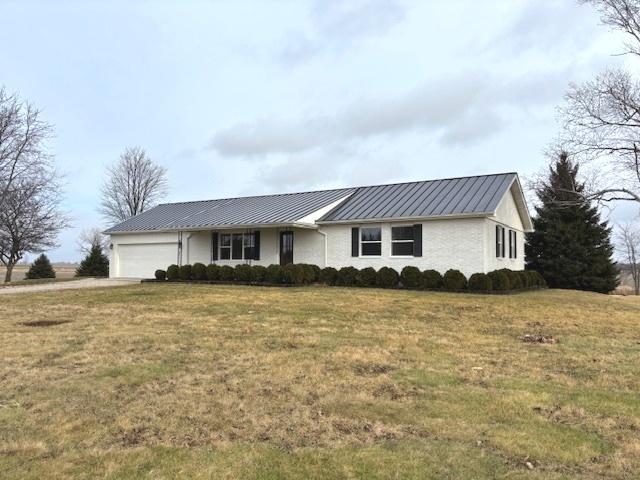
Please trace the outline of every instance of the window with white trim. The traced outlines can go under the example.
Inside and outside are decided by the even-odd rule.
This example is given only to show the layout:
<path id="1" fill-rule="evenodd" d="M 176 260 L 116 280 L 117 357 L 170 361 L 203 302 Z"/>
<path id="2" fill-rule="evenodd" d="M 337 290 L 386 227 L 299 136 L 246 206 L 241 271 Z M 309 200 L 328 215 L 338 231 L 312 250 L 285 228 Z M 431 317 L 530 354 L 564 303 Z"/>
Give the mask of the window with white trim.
<path id="1" fill-rule="evenodd" d="M 219 250 L 219 256 L 220 260 L 245 260 L 254 258 L 255 248 L 255 237 L 254 233 L 220 233 Z"/>
<path id="2" fill-rule="evenodd" d="M 392 256 L 414 256 L 414 225 L 410 226 L 404 226 L 392 227 L 391 232 L 391 252 Z"/>
<path id="3" fill-rule="evenodd" d="M 509 258 L 516 259 L 517 257 L 517 232 L 512 230 L 509 230 Z"/>
<path id="4" fill-rule="evenodd" d="M 360 229 L 360 252 L 361 256 L 381 256 L 382 252 L 382 241 L 381 228 L 377 227 L 366 227 Z"/>
<path id="5" fill-rule="evenodd" d="M 499 225 L 496 225 L 496 258 L 505 258 L 505 228 Z"/>

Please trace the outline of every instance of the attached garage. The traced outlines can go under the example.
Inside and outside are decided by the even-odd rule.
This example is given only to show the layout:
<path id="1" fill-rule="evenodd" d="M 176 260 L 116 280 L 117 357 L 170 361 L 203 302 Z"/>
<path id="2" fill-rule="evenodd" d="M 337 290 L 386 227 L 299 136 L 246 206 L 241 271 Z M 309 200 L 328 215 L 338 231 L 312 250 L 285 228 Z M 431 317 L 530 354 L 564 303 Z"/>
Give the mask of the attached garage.
<path id="1" fill-rule="evenodd" d="M 155 270 L 160 269 L 165 269 L 168 265 L 176 263 L 178 248 L 177 242 L 169 243 L 156 243 L 118 244 L 116 253 L 117 263 L 117 277 L 153 278 Z"/>

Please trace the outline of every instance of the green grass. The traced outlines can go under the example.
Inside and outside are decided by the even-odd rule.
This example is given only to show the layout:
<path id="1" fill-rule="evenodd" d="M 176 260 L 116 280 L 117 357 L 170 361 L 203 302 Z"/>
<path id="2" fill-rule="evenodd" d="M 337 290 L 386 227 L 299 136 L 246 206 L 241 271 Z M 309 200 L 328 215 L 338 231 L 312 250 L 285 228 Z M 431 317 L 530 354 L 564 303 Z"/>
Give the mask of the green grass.
<path id="1" fill-rule="evenodd" d="M 556 479 L 636 478 L 640 467 L 640 300 L 630 297 L 621 298 L 569 291 L 541 291 L 509 296 L 486 296 L 364 289 L 251 287 L 146 284 L 125 287 L 3 296 L 0 320 L 0 478 L 243 478 L 268 479 L 293 478 L 497 478 Z M 560 340 L 555 344 L 526 344 L 519 339 L 525 333 L 544 333 Z M 46 327 L 28 327 L 22 323 L 41 320 L 70 322 Z"/>

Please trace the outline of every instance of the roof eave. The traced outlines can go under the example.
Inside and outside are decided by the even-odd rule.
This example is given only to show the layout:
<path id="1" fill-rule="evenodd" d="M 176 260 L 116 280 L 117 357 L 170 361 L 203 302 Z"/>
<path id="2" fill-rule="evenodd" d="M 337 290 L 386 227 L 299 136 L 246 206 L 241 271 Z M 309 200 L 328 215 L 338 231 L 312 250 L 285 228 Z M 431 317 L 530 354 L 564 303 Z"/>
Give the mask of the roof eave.
<path id="1" fill-rule="evenodd" d="M 231 230 L 246 229 L 269 228 L 296 228 L 317 229 L 318 225 L 302 222 L 284 222 L 280 223 L 243 224 L 216 225 L 212 225 L 192 227 L 177 227 L 153 229 L 122 230 L 118 231 L 108 231 L 102 232 L 106 235 L 129 234 L 150 233 L 162 233 L 185 232 Z"/>
<path id="2" fill-rule="evenodd" d="M 421 221 L 419 220 L 430 221 L 442 219 L 454 219 L 477 218 L 481 218 L 488 217 L 494 214 L 494 212 L 472 212 L 474 213 L 462 214 L 454 214 L 440 215 L 422 216 L 400 217 L 362 218 L 356 219 L 334 220 L 325 220 L 315 222 L 319 225 L 344 224 L 355 223 L 361 224 L 366 223 L 402 222 Z"/>

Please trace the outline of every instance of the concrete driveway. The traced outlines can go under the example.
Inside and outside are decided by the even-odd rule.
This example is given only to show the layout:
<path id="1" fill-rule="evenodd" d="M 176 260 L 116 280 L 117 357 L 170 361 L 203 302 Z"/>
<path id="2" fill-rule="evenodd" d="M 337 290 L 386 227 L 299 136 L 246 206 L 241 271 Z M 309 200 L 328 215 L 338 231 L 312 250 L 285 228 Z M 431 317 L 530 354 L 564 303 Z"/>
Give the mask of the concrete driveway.
<path id="1" fill-rule="evenodd" d="M 102 288 L 119 286 L 140 283 L 140 278 L 120 278 L 116 279 L 104 278 L 85 278 L 71 281 L 46 283 L 33 285 L 21 285 L 5 287 L 0 287 L 0 295 L 7 294 L 29 293 L 53 291 L 74 289 L 91 288 Z"/>

